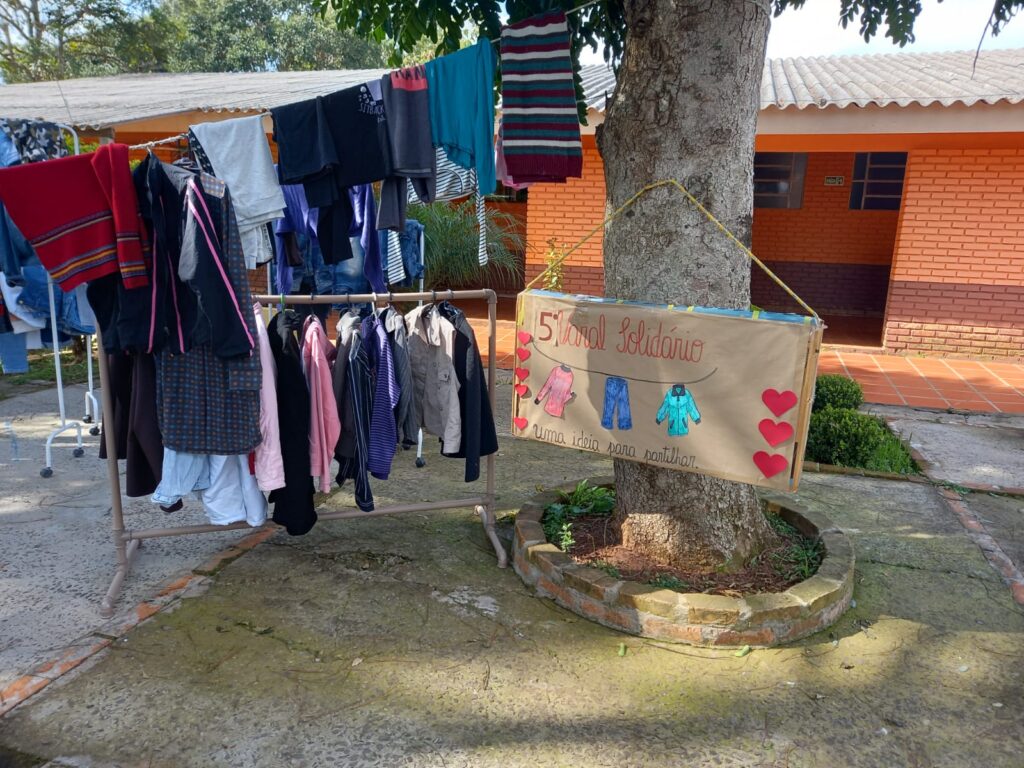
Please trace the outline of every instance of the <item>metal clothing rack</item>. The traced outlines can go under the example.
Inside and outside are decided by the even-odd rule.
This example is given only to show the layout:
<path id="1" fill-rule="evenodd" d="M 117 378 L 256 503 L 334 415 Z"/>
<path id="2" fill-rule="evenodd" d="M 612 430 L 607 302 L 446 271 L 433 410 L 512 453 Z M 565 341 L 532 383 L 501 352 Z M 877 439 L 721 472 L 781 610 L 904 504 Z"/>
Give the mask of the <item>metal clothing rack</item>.
<path id="1" fill-rule="evenodd" d="M 117 452 L 116 439 L 112 429 L 106 429 L 104 435 L 107 452 L 107 466 L 112 506 L 112 529 L 116 555 L 116 569 L 108 590 L 100 604 L 100 615 L 106 619 L 113 615 L 114 607 L 139 547 L 144 540 L 165 537 L 251 528 L 244 522 L 222 525 L 203 524 L 164 528 L 134 529 L 125 527 Z M 485 299 L 488 304 L 488 395 L 493 412 L 496 407 L 495 395 L 496 373 L 496 319 L 497 293 L 491 289 L 471 290 L 426 291 L 418 293 L 384 293 L 324 295 L 319 296 L 275 295 L 254 296 L 253 300 L 264 306 L 285 305 L 304 305 L 328 303 L 373 303 L 390 302 L 396 297 L 408 301 L 436 301 L 438 297 L 449 300 L 470 299 Z M 317 513 L 320 521 L 472 507 L 480 517 L 486 534 L 496 552 L 499 568 L 507 567 L 507 555 L 495 531 L 495 453 L 486 457 L 486 485 L 484 494 L 429 502 L 390 505 L 367 512 L 354 508 Z M 110 378 L 106 355 L 100 353 L 99 362 L 103 413 L 113 413 Z M 278 527 L 269 521 L 260 528 Z M 102 350 L 102 340 L 97 327 L 97 336 Z"/>

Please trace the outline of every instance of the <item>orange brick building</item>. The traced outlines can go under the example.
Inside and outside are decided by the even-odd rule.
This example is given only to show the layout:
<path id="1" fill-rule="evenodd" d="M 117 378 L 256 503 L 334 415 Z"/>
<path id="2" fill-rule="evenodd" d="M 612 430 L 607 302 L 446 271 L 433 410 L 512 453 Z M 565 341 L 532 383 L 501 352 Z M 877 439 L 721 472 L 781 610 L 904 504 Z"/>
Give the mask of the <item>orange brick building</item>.
<path id="1" fill-rule="evenodd" d="M 827 321 L 826 341 L 885 348 L 889 351 L 1024 357 L 1024 50 L 983 52 L 972 79 L 973 54 L 908 54 L 771 61 L 766 65 L 756 146 L 753 250 Z M 527 280 L 542 270 L 548 246 L 569 247 L 602 222 L 605 210 L 603 168 L 593 133 L 602 120 L 604 100 L 613 87 L 603 66 L 584 69 L 591 123 L 584 141 L 584 176 L 565 185 L 537 185 L 529 188 L 527 220 Z M 601 241 L 597 235 L 565 263 L 564 287 L 571 292 L 603 293 Z M 756 268 L 752 269 L 752 303 L 767 309 L 798 311 L 797 306 Z"/>

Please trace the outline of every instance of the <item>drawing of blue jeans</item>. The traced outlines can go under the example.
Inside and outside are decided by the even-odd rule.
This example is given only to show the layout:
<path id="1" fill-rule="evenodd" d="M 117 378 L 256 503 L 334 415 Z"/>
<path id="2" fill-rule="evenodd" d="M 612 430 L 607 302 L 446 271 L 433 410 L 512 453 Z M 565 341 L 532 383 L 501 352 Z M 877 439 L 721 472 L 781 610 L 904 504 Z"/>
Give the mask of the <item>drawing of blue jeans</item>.
<path id="1" fill-rule="evenodd" d="M 629 398 L 628 382 L 622 378 L 612 376 L 606 380 L 605 394 L 601 424 L 606 429 L 613 429 L 613 419 L 617 413 L 618 430 L 629 430 L 632 426 Z"/>

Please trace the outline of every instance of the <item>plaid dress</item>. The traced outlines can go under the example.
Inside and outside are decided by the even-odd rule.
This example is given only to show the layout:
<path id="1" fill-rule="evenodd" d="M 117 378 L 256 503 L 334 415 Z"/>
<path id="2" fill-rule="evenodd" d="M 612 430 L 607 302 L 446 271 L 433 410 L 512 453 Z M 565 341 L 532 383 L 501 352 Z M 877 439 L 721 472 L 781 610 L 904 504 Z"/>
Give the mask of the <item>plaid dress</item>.
<path id="1" fill-rule="evenodd" d="M 245 355 L 226 359 L 216 356 L 209 344 L 198 344 L 184 354 L 174 354 L 165 349 L 158 358 L 157 408 L 164 445 L 178 452 L 227 455 L 250 453 L 261 441 L 259 418 L 259 402 L 262 377 L 258 345 Z M 257 337 L 251 297 L 241 244 L 230 197 L 224 184 L 204 172 L 201 176 L 203 197 L 216 226 L 216 241 L 238 304 L 249 310 L 241 314 L 252 339 Z M 182 242 L 182 250 L 198 247 L 195 243 Z"/>

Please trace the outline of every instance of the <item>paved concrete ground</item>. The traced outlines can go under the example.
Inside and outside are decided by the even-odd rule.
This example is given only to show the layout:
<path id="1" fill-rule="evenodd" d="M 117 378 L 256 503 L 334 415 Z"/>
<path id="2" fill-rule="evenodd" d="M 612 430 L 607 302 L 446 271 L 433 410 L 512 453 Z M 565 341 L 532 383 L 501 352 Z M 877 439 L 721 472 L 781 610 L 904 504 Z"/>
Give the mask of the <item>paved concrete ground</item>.
<path id="1" fill-rule="evenodd" d="M 903 407 L 867 406 L 868 411 L 884 416 L 898 433 L 925 457 L 929 464 L 927 474 L 933 479 L 955 484 L 992 486 L 1003 488 L 1024 489 L 1024 416 L 1007 414 L 954 414 L 923 411 Z"/>
<path id="2" fill-rule="evenodd" d="M 68 675 L 0 721 L 0 754 L 26 765 L 211 766 L 691 766 L 1020 766 L 1024 737 L 1024 614 L 932 486 L 843 476 L 807 475 L 795 502 L 823 511 L 853 537 L 857 553 L 856 604 L 833 629 L 788 647 L 743 655 L 643 641 L 597 626 L 533 596 L 510 570 L 499 571 L 476 518 L 466 511 L 326 523 L 303 539 L 278 535 L 221 571 L 205 594 L 180 600 L 176 611 L 160 614 L 105 651 L 90 668 Z M 500 466 L 501 507 L 511 510 L 541 486 L 608 470 L 602 458 L 532 443 L 503 440 Z M 380 502 L 449 496 L 462 486 L 459 462 L 432 457 L 427 470 L 416 470 L 405 454 L 388 482 L 374 485 Z M 174 545 L 153 541 L 142 561 Z M 346 502 L 342 493 L 325 503 Z"/>
<path id="3" fill-rule="evenodd" d="M 105 624 L 98 614 L 99 601 L 108 587 L 114 568 L 114 549 L 111 537 L 110 501 L 105 464 L 97 459 L 99 439 L 84 432 L 86 456 L 72 458 L 73 432 L 59 436 L 54 452 L 54 476 L 44 480 L 38 474 L 44 463 L 44 441 L 58 422 L 55 390 L 45 390 L 0 401 L 0 635 L 0 692 L 14 679 L 56 656 L 58 650 L 82 640 Z M 245 532 L 226 532 L 210 536 L 167 539 L 146 549 L 126 588 L 120 607 L 125 610 L 154 594 L 177 574 L 187 572 Z M 125 505 L 126 521 L 133 526 L 167 525 L 167 516 L 146 500 L 132 500 Z M 68 416 L 81 416 L 84 387 L 68 387 Z M 206 522 L 200 507 L 194 503 L 173 519 L 190 522 Z"/>

